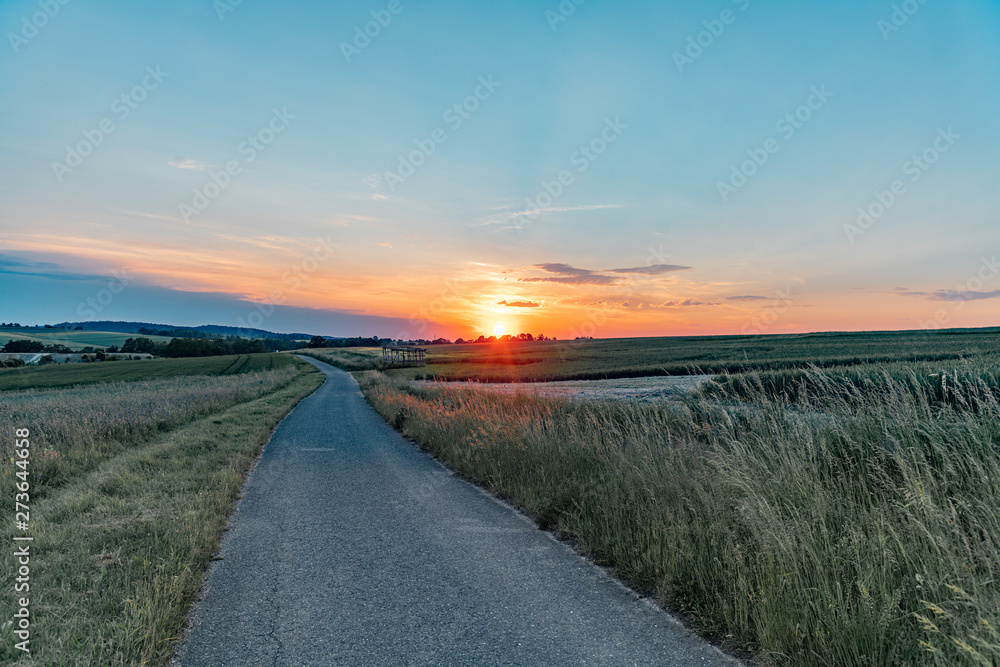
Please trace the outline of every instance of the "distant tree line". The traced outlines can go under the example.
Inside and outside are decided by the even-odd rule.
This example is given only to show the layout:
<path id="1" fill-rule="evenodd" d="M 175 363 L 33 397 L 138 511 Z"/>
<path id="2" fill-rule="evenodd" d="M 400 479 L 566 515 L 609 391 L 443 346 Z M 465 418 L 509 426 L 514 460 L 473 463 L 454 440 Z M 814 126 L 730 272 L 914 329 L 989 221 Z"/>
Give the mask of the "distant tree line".
<path id="1" fill-rule="evenodd" d="M 4 346 L 2 350 L 5 353 L 71 353 L 72 349 L 60 344 L 45 344 L 39 341 L 25 340 L 10 340 Z"/>
<path id="2" fill-rule="evenodd" d="M 506 334 L 500 337 L 492 336 L 486 337 L 482 335 L 475 339 L 464 340 L 460 338 L 455 341 L 456 344 L 468 343 L 527 342 L 555 340 L 555 338 L 549 338 L 543 334 L 533 335 L 529 333 L 521 333 L 516 335 Z"/>
<path id="3" fill-rule="evenodd" d="M 149 338 L 141 337 L 127 339 L 121 348 L 121 353 L 144 353 L 169 358 L 219 356 L 226 355 L 264 353 L 275 351 L 266 343 L 273 342 L 285 345 L 286 341 L 271 341 L 260 339 L 248 339 L 235 336 L 224 337 L 174 338 L 169 343 L 155 342 Z"/>
<path id="4" fill-rule="evenodd" d="M 392 341 L 388 339 L 380 339 L 376 336 L 368 337 L 336 338 L 329 338 L 321 336 L 313 336 L 308 343 L 308 347 L 313 348 L 334 348 L 357 347 L 378 347 L 387 342 L 391 343 Z"/>

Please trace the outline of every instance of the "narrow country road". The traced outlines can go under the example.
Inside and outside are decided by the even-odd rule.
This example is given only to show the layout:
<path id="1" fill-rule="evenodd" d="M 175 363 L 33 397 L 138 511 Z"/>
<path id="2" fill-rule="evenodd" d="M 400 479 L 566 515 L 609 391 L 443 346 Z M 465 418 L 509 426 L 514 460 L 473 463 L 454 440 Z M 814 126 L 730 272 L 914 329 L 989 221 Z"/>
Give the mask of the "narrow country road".
<path id="1" fill-rule="evenodd" d="M 309 358 L 327 377 L 327 383 L 305 400 L 280 424 L 248 480 L 202 597 L 192 613 L 192 628 L 180 647 L 175 663 L 184 667 L 232 665 L 677 665 L 733 666 L 740 664 L 690 634 L 667 614 L 636 596 L 514 511 L 456 477 L 393 430 L 368 406 L 351 375 Z"/>

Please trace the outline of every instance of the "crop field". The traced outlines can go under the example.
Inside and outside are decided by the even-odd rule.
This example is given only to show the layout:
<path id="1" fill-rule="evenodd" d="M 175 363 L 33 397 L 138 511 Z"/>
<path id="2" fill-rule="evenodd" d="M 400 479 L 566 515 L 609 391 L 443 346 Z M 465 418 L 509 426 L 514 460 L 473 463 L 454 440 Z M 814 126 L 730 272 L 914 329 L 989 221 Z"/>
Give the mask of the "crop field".
<path id="1" fill-rule="evenodd" d="M 0 369 L 0 392 L 30 388 L 54 388 L 105 382 L 125 382 L 199 375 L 218 376 L 285 368 L 297 364 L 293 356 L 281 354 L 245 354 L 227 356 L 131 361 L 98 362 L 87 364 L 68 364 Z"/>
<path id="2" fill-rule="evenodd" d="M 730 352 L 731 339 L 697 351 L 684 339 L 658 339 L 649 347 L 651 360 L 641 358 L 641 341 L 590 341 L 570 351 L 574 360 L 525 363 L 550 370 L 529 377 L 582 373 L 586 354 L 610 374 L 695 361 L 723 373 L 670 402 L 560 400 L 528 391 L 495 391 L 442 384 L 415 386 L 410 380 L 418 369 L 356 372 L 367 399 L 386 419 L 460 475 L 494 491 L 638 589 L 649 592 L 704 633 L 737 650 L 751 650 L 764 665 L 1000 665 L 1000 372 L 996 332 L 928 334 L 928 341 L 892 334 L 759 338 Z M 446 346 L 430 348 L 450 374 L 497 377 L 504 352 Z M 527 359 L 545 349 L 528 343 L 509 352 Z M 724 372 L 741 357 L 749 371 Z"/>
<path id="3" fill-rule="evenodd" d="M 140 334 L 127 334 L 112 332 L 80 331 L 73 331 L 62 329 L 0 327 L 0 347 L 12 340 L 27 340 L 40 342 L 47 345 L 61 344 L 77 352 L 86 347 L 105 348 L 111 346 L 121 347 L 128 338 L 135 338 Z M 156 342 L 168 343 L 172 339 L 168 337 L 154 336 L 145 336 Z"/>
<path id="4" fill-rule="evenodd" d="M 1000 352 L 1000 330 L 996 329 L 907 332 L 833 333 L 791 335 L 691 337 L 525 342 L 427 346 L 427 366 L 388 370 L 390 376 L 412 380 L 473 380 L 483 382 L 534 382 L 564 380 L 591 380 L 669 375 L 694 375 L 818 367 L 832 367 L 874 363 L 955 360 Z M 350 348 L 342 349 L 311 349 L 306 353 L 349 371 L 374 370 L 381 367 L 381 351 L 377 348 Z"/>
<path id="5" fill-rule="evenodd" d="M 278 421 L 323 381 L 313 367 L 287 355 L 243 355 L 238 357 L 82 364 L 73 367 L 30 369 L 0 391 L 0 457 L 10 462 L 0 473 L 3 488 L 15 488 L 14 435 L 17 428 L 30 430 L 29 490 L 31 559 L 32 659 L 17 664 L 165 664 L 184 626 L 188 609 L 198 591 L 250 464 Z M 19 656 L 9 623 L 0 627 L 0 663 L 13 662 Z M 0 617 L 10 619 L 15 611 L 13 595 L 0 597 Z M 2 580 L 13 583 L 15 559 L 3 559 Z M 52 374 L 70 369 L 73 375 Z"/>

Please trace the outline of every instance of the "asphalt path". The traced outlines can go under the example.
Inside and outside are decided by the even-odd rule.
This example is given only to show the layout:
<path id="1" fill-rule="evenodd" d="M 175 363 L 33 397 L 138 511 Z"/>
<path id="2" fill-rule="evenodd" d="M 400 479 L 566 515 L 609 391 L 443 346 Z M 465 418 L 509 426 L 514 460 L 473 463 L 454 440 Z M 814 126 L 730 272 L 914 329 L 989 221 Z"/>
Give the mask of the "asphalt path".
<path id="1" fill-rule="evenodd" d="M 279 425 L 249 477 L 221 547 L 220 558 L 212 567 L 175 661 L 179 666 L 269 665 L 694 665 L 731 667 L 740 664 L 686 631 L 678 622 L 533 525 L 526 517 L 458 478 L 389 427 L 365 401 L 352 376 L 321 362 L 306 358 L 326 375 L 327 382 L 303 402 Z"/>

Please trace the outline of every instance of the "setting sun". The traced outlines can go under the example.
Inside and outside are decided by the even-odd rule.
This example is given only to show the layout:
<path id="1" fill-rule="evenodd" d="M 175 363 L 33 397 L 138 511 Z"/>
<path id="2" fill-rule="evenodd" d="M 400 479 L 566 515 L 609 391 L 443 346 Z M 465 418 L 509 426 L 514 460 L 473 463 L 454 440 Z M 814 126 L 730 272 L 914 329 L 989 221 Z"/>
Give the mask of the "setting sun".
<path id="1" fill-rule="evenodd" d="M 506 328 L 503 323 L 497 323 L 494 327 L 493 331 L 495 336 L 499 337 L 505 334 Z"/>

